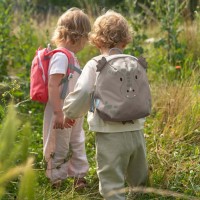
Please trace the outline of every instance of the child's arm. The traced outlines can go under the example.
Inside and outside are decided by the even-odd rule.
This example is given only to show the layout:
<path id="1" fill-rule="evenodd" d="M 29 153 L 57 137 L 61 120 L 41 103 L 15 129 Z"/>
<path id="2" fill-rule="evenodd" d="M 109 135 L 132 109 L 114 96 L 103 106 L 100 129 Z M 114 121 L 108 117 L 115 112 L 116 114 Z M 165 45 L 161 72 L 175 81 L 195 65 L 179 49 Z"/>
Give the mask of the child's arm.
<path id="1" fill-rule="evenodd" d="M 49 100 L 53 110 L 54 116 L 53 128 L 56 129 L 63 129 L 64 127 L 64 116 L 62 110 L 62 101 L 60 97 L 60 94 L 59 85 L 64 75 L 62 74 L 53 74 L 49 76 L 49 81 L 48 85 L 49 93 Z"/>

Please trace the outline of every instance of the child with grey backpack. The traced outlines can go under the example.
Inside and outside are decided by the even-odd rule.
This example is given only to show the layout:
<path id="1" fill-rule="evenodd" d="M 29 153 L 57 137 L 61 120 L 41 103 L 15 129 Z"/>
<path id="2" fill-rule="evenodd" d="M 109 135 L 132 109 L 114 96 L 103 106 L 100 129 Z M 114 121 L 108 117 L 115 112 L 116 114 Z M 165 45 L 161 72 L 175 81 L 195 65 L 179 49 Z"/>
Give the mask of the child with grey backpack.
<path id="1" fill-rule="evenodd" d="M 65 117 L 65 123 L 73 119 L 77 119 L 83 116 L 88 112 L 88 121 L 90 130 L 96 132 L 96 146 L 97 172 L 99 179 L 99 190 L 104 199 L 109 200 L 125 200 L 125 191 L 121 192 L 125 187 L 125 180 L 130 188 L 140 186 L 144 186 L 147 180 L 148 174 L 148 167 L 146 157 L 146 149 L 144 136 L 143 132 L 145 117 L 149 115 L 151 106 L 151 97 L 148 82 L 146 75 L 146 64 L 144 59 L 138 59 L 129 55 L 122 54 L 124 48 L 132 39 L 132 34 L 127 21 L 122 15 L 110 10 L 103 15 L 97 18 L 94 23 L 93 30 L 89 36 L 90 42 L 96 46 L 100 51 L 101 55 L 94 58 L 89 61 L 84 68 L 79 78 L 74 91 L 69 94 L 65 100 L 63 109 Z"/>

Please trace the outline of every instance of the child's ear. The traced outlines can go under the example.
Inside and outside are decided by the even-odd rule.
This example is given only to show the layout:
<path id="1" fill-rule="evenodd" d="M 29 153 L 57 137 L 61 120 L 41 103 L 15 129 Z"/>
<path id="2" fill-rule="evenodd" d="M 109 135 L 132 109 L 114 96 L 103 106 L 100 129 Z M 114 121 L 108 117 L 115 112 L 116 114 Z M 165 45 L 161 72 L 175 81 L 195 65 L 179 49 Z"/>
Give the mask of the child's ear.
<path id="1" fill-rule="evenodd" d="M 117 46 L 117 48 L 124 49 L 126 47 L 126 43 L 119 43 Z"/>
<path id="2" fill-rule="evenodd" d="M 126 46 L 126 44 L 124 42 L 122 45 L 122 48 L 125 48 Z"/>

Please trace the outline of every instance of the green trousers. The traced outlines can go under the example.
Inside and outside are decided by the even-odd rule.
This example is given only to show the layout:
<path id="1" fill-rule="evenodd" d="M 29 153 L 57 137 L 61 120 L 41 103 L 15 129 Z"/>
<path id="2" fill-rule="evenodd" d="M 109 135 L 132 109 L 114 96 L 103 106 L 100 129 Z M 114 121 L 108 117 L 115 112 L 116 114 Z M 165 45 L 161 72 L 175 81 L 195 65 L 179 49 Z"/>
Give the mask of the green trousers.
<path id="1" fill-rule="evenodd" d="M 144 135 L 142 130 L 138 130 L 136 131 L 127 132 L 111 133 L 96 133 L 96 146 L 97 168 L 97 172 L 99 179 L 99 190 L 101 194 L 105 200 L 125 200 L 125 191 L 124 193 L 125 186 L 125 182 L 127 182 L 130 188 L 131 187 L 143 186 L 146 183 L 148 175 L 148 169 L 146 157 L 146 149 Z"/>

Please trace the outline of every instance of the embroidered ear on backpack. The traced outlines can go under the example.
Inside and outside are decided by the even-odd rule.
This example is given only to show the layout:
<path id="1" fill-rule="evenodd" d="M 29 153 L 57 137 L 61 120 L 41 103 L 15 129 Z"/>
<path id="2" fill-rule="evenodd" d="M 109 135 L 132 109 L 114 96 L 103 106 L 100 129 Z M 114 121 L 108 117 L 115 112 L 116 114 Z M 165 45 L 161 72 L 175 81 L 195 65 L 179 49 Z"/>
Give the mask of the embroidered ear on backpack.
<path id="1" fill-rule="evenodd" d="M 147 63 L 145 58 L 141 56 L 138 58 L 138 63 L 141 64 L 144 69 L 147 69 Z"/>
<path id="2" fill-rule="evenodd" d="M 104 67 L 107 63 L 107 61 L 105 57 L 102 57 L 102 59 L 98 61 L 97 68 L 97 72 L 100 72 Z"/>

